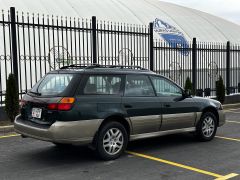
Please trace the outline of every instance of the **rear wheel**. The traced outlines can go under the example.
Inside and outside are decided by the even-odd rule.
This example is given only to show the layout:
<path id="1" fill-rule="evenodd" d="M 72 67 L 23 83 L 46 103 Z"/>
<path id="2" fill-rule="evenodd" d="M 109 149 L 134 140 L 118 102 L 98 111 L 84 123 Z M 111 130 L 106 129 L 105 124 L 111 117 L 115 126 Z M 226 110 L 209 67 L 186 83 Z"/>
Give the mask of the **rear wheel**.
<path id="1" fill-rule="evenodd" d="M 211 112 L 207 112 L 203 114 L 196 128 L 196 130 L 197 138 L 202 141 L 209 141 L 213 139 L 216 133 L 217 129 L 217 119 L 215 115 Z"/>
<path id="2" fill-rule="evenodd" d="M 110 122 L 106 124 L 99 130 L 99 133 L 97 139 L 96 150 L 99 157 L 104 160 L 112 160 L 118 158 L 125 150 L 127 146 L 128 140 L 128 136 L 127 132 L 125 128 L 121 123 L 115 122 Z"/>

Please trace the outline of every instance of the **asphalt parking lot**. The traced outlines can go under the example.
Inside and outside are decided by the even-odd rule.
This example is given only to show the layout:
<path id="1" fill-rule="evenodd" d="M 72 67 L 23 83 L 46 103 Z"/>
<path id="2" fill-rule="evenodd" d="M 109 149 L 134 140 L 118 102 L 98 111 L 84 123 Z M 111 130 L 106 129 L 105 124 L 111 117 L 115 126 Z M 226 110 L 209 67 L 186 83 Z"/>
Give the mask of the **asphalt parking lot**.
<path id="1" fill-rule="evenodd" d="M 240 179 L 240 142 L 240 109 L 234 109 L 226 111 L 227 123 L 222 127 L 218 129 L 217 136 L 212 142 L 199 142 L 190 134 L 182 134 L 166 136 L 157 138 L 138 141 L 130 143 L 127 152 L 118 160 L 106 162 L 98 160 L 95 156 L 93 152 L 86 148 L 80 147 L 71 147 L 59 149 L 50 143 L 40 141 L 28 138 L 23 139 L 17 135 L 11 134 L 0 135 L 0 179 L 21 179 L 25 180 L 30 179 L 59 179 L 95 179 L 99 180 L 124 179 L 148 179 L 185 180 L 216 179 L 220 180 L 229 179 Z"/>

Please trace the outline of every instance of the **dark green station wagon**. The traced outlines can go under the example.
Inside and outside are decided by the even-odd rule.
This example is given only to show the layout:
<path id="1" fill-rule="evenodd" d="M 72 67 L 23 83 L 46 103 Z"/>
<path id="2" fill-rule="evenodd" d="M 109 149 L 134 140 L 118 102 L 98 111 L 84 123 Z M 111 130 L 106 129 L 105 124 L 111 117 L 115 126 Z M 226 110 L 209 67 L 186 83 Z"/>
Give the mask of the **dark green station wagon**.
<path id="1" fill-rule="evenodd" d="M 216 133 L 217 127 L 222 126 L 225 122 L 225 116 L 220 102 L 214 100 L 196 97 L 192 97 L 189 93 L 184 91 L 181 87 L 167 78 L 140 67 L 114 66 L 108 66 L 94 65 L 88 66 L 73 65 L 63 67 L 58 70 L 50 72 L 41 79 L 23 98 L 21 102 L 21 114 L 16 117 L 14 125 L 15 131 L 25 137 L 29 137 L 52 142 L 58 146 L 62 146 L 67 144 L 82 145 L 87 145 L 93 148 L 103 160 L 117 159 L 125 150 L 129 141 L 175 133 L 192 132 L 202 141 L 209 141 L 213 139 Z"/>

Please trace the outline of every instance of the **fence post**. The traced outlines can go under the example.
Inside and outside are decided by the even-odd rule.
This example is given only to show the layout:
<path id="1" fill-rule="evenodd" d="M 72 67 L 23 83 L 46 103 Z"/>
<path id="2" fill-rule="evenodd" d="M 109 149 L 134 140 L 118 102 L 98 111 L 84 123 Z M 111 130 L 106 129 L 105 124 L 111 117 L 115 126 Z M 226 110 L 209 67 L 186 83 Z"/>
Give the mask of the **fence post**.
<path id="1" fill-rule="evenodd" d="M 97 52 L 96 43 L 97 45 L 96 34 L 97 33 L 96 30 L 97 30 L 96 27 L 96 16 L 92 16 L 92 63 L 96 64 L 97 62 Z"/>
<path id="2" fill-rule="evenodd" d="M 154 57 L 153 42 L 154 44 L 153 39 L 153 22 L 149 23 L 149 31 L 150 35 L 149 36 L 149 58 L 150 70 L 153 71 L 154 69 Z"/>
<path id="3" fill-rule="evenodd" d="M 196 92 L 197 74 L 197 45 L 196 38 L 193 38 L 192 47 L 192 78 L 193 92 Z"/>
<path id="4" fill-rule="evenodd" d="M 230 93 L 230 41 L 227 42 L 226 53 L 226 87 L 227 95 L 231 94 Z"/>
<path id="5" fill-rule="evenodd" d="M 16 26 L 15 11 L 15 7 L 10 7 L 10 16 L 11 24 L 10 22 L 11 26 L 11 38 L 12 52 L 11 56 L 12 58 L 13 72 L 15 79 L 17 87 L 18 91 L 19 90 L 18 81 L 18 64 L 17 47 L 16 30 Z"/>

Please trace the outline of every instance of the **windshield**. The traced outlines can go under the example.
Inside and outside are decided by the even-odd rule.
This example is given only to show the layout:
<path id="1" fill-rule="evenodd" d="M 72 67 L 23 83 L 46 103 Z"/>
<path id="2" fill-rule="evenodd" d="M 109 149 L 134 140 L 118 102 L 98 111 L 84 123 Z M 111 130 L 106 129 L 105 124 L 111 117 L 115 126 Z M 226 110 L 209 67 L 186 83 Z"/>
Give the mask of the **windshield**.
<path id="1" fill-rule="evenodd" d="M 63 92 L 67 87 L 72 79 L 73 75 L 71 74 L 49 74 L 44 77 L 44 79 L 38 84 L 39 83 L 35 84 L 38 86 L 34 86 L 30 92 L 39 95 L 47 96 L 50 95 L 57 95 Z"/>

